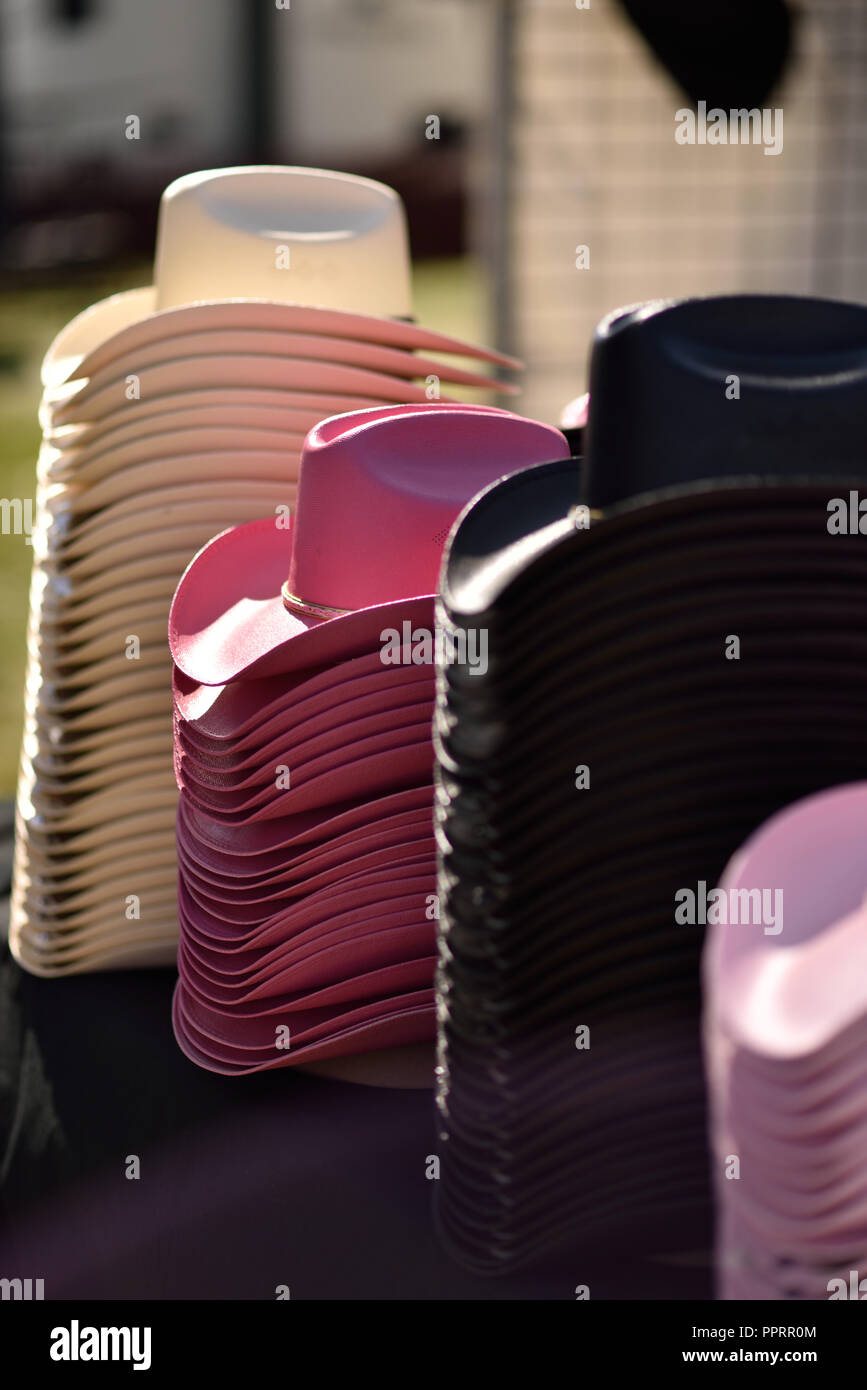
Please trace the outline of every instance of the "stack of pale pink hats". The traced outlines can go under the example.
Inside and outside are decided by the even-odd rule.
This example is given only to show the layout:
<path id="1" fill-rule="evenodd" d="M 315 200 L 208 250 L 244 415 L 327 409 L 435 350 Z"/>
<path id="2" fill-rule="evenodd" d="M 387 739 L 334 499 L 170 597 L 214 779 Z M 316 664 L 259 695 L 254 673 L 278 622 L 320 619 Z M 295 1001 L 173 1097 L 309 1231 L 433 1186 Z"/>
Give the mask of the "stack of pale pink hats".
<path id="1" fill-rule="evenodd" d="M 225 527 L 268 515 L 285 526 L 294 506 L 302 441 L 310 427 L 333 414 L 393 402 L 423 402 L 440 395 L 439 382 L 488 387 L 489 377 L 428 355 L 445 352 L 504 364 L 508 359 L 426 330 L 411 321 L 409 261 L 403 206 L 391 190 L 368 180 L 310 169 L 252 168 L 195 173 L 170 186 L 161 204 L 154 285 L 96 304 L 63 329 L 46 356 L 30 618 L 25 731 L 18 799 L 11 944 L 22 966 L 44 975 L 169 962 L 177 941 L 175 818 L 177 796 L 171 769 L 171 665 L 166 645 L 166 616 L 179 577 L 196 550 Z"/>
<path id="2" fill-rule="evenodd" d="M 867 784 L 858 782 L 798 802 L 768 821 L 732 860 L 720 884 L 721 899 L 714 899 L 720 924 L 710 927 L 704 956 L 706 1060 L 710 1090 L 714 1176 L 718 1202 L 718 1292 L 724 1299 L 863 1299 L 867 1294 L 867 1176 L 863 1162 L 867 1135 Z"/>

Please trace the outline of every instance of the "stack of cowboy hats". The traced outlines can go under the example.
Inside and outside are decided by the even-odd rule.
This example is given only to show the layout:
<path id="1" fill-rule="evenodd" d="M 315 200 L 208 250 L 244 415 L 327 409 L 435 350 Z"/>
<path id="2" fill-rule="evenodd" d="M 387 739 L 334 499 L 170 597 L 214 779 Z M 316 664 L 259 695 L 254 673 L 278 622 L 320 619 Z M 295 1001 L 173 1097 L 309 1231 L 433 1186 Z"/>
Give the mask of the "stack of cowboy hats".
<path id="1" fill-rule="evenodd" d="M 867 873 L 867 784 L 860 782 L 812 797 L 777 815 L 754 836 L 731 862 L 719 886 L 728 920 L 710 925 L 705 950 L 705 1044 L 713 1129 L 714 1179 L 718 1199 L 717 1258 L 719 1296 L 731 1299 L 863 1299 L 867 1293 L 867 1181 L 863 1162 L 867 1125 Z M 762 926 L 743 920 L 750 899 L 771 907 Z"/>
<path id="2" fill-rule="evenodd" d="M 403 207 L 393 191 L 368 180 L 310 169 L 246 168 L 194 173 L 169 186 L 161 203 L 154 286 L 115 296 L 88 309 L 60 332 L 44 363 L 43 428 L 30 615 L 25 734 L 21 765 L 11 942 L 20 963 L 43 975 L 169 961 L 177 938 L 174 827 L 176 796 L 171 770 L 170 666 L 165 638 L 168 609 L 179 576 L 199 547 L 227 526 L 269 514 L 285 521 L 294 505 L 301 445 L 307 431 L 327 415 L 384 402 L 423 402 L 445 382 L 489 386 L 488 377 L 435 360 L 429 352 L 457 353 L 500 363 L 509 360 L 428 331 L 410 321 L 409 263 Z"/>
<path id="3" fill-rule="evenodd" d="M 859 533 L 842 534 L 841 510 L 867 472 L 867 308 L 790 298 L 735 298 L 642 306 L 614 315 L 599 328 L 592 359 L 585 465 L 546 465 L 494 485 L 469 508 L 449 544 L 437 615 L 445 632 L 476 623 L 488 632 L 488 666 L 483 677 L 451 664 L 442 673 L 435 724 L 441 910 L 438 982 L 442 1179 L 437 1185 L 439 1225 L 449 1247 L 473 1269 L 504 1270 L 536 1257 L 542 1248 L 617 1219 L 631 1223 L 664 1207 L 673 1218 L 708 1207 L 698 1015 L 698 971 L 706 886 L 714 883 L 730 854 L 764 818 L 796 797 L 867 773 L 867 708 L 860 692 L 867 647 L 867 552 Z"/>
<path id="4" fill-rule="evenodd" d="M 569 453 L 557 430 L 496 409 L 439 406 L 371 409 L 329 419 L 310 432 L 302 453 L 297 514 L 288 530 L 271 517 L 231 529 L 205 547 L 186 570 L 170 611 L 170 644 L 175 666 L 175 762 L 180 795 L 178 826 L 180 945 L 174 1024 L 181 1049 L 203 1067 L 231 1075 L 398 1047 L 432 1038 L 436 900 L 435 846 L 432 829 L 433 598 L 445 538 L 460 509 L 481 487 L 505 473 Z"/>

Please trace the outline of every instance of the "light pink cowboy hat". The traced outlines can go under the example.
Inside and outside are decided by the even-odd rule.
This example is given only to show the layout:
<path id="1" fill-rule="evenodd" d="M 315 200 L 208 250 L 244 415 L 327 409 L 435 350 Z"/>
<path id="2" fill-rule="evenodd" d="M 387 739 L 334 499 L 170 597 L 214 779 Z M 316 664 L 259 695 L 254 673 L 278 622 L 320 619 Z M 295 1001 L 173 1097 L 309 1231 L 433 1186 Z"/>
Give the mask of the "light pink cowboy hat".
<path id="1" fill-rule="evenodd" d="M 753 917 L 711 927 L 704 948 L 705 1043 L 720 1214 L 717 1254 L 722 1298 L 740 1297 L 746 1292 L 742 1281 L 731 1276 L 728 1261 L 736 1249 L 748 1260 L 753 1275 L 764 1269 L 767 1292 L 748 1296 L 779 1297 L 782 1279 L 801 1288 L 801 1297 L 825 1298 L 838 1252 L 867 1249 L 867 1188 L 863 1160 L 867 1120 L 867 1075 L 863 1055 L 867 1032 L 867 951 L 867 871 L 863 847 L 867 813 L 867 784 L 859 783 L 830 789 L 791 805 L 764 824 L 730 862 L 719 887 L 744 902 L 778 893 L 771 932 Z M 737 1154 L 742 1165 L 739 1182 L 721 1178 L 727 1156 Z"/>
<path id="2" fill-rule="evenodd" d="M 445 539 L 460 510 L 474 494 L 499 477 L 536 463 L 569 457 L 566 439 L 555 428 L 487 407 L 440 405 L 372 409 L 332 418 L 312 429 L 302 453 L 296 514 L 287 525 L 278 517 L 245 524 L 220 535 L 198 553 L 181 579 L 169 615 L 169 641 L 173 660 L 182 674 L 200 685 L 221 685 L 244 678 L 261 678 L 329 664 L 378 649 L 381 631 L 407 621 L 432 628 L 432 604 Z"/>

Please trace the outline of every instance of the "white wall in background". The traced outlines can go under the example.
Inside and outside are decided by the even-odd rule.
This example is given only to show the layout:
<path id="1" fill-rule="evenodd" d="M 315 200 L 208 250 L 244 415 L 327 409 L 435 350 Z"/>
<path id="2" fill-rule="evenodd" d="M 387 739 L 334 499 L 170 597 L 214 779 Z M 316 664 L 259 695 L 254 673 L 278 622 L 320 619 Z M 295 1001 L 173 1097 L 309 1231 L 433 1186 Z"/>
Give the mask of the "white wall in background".
<path id="1" fill-rule="evenodd" d="M 85 155 L 115 157 L 128 168 L 130 155 L 147 163 L 151 156 L 164 158 L 168 146 L 182 153 L 189 150 L 222 152 L 231 148 L 237 121 L 236 85 L 233 79 L 235 0 L 89 0 L 89 15 L 77 24 L 63 21 L 53 0 L 6 0 L 2 18 L 3 83 L 12 163 L 33 173 Z M 141 117 L 141 141 L 134 143 L 124 138 L 124 120 L 129 113 Z"/>
<path id="2" fill-rule="evenodd" d="M 243 0 L 86 0 L 90 14 L 74 25 L 58 19 L 59 0 L 3 0 L 0 54 L 12 165 L 37 175 L 81 156 L 115 156 L 129 175 L 131 154 L 146 169 L 151 158 L 212 157 L 216 163 L 236 158 L 241 84 L 237 65 Z M 471 118 L 490 101 L 485 86 L 486 0 L 291 0 L 290 9 L 275 9 L 271 17 L 277 130 L 302 162 L 386 158 L 403 150 L 416 122 L 429 113 Z M 124 117 L 132 113 L 142 118 L 142 138 L 132 151 L 123 134 Z"/>
<path id="3" fill-rule="evenodd" d="M 292 10 L 281 12 L 274 32 L 286 35 L 279 42 L 278 125 L 290 134 L 295 149 L 303 151 L 306 163 L 339 155 L 345 159 L 386 156 L 400 152 L 413 130 L 423 131 L 423 116 L 430 114 L 473 119 L 489 109 L 491 96 L 487 83 L 486 53 L 490 4 L 484 0 L 292 0 Z"/>

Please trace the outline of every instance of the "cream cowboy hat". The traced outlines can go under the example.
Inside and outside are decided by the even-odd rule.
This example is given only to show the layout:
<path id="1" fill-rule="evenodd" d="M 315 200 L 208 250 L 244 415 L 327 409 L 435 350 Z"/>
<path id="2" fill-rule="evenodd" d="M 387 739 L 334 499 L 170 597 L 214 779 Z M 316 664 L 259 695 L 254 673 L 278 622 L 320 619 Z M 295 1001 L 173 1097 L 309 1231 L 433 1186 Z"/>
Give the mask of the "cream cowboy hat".
<path id="1" fill-rule="evenodd" d="M 306 432 L 324 417 L 347 410 L 426 399 L 444 383 L 490 386 L 488 376 L 429 356 L 444 353 L 510 366 L 510 360 L 413 324 L 404 208 L 393 191 L 368 179 L 304 168 L 252 167 L 199 172 L 172 183 L 161 202 L 153 285 L 111 298 L 81 313 L 58 335 L 44 359 L 36 521 L 11 941 L 20 962 L 42 974 L 172 959 L 178 926 L 171 906 L 176 870 L 170 849 L 176 794 L 169 754 L 171 665 L 163 637 L 171 595 L 191 556 L 224 527 L 264 517 L 288 518 L 294 508 L 301 446 Z M 135 912 L 117 911 L 117 869 L 128 864 L 128 896 L 141 899 Z M 55 889 L 48 907 L 43 883 Z"/>

